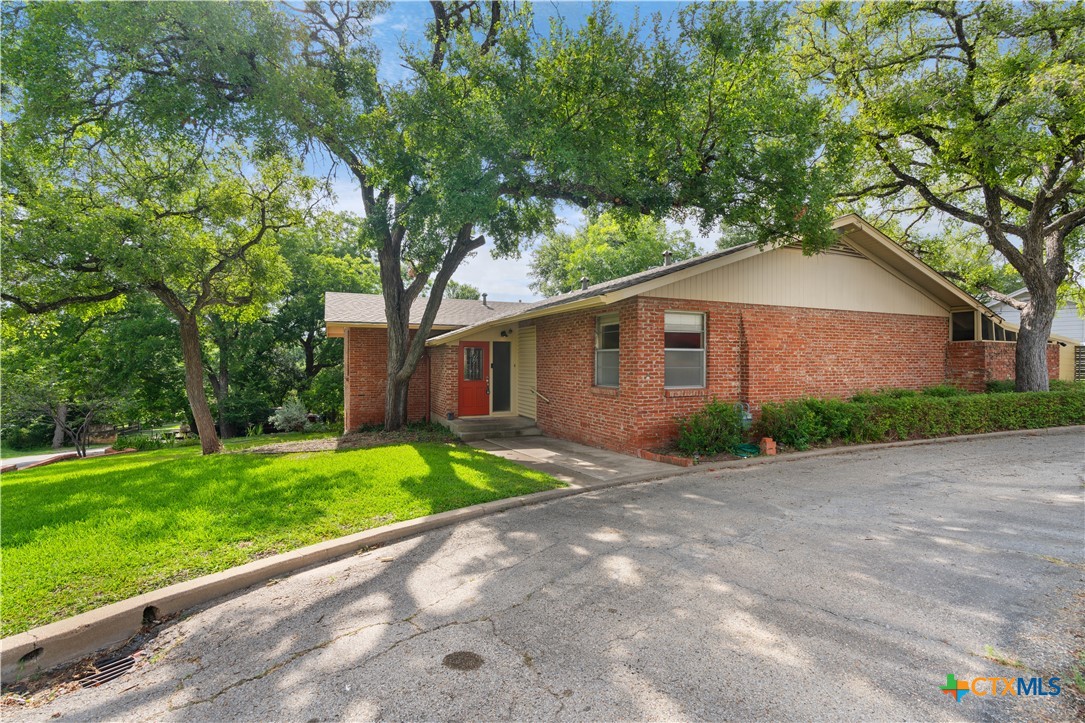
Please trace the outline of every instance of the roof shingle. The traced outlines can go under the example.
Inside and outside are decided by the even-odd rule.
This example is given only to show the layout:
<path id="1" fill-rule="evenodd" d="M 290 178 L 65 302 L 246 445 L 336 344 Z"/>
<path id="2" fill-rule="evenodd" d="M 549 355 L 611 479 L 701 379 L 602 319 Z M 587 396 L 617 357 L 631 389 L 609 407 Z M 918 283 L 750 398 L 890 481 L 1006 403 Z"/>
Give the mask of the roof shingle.
<path id="1" fill-rule="evenodd" d="M 368 324 L 386 324 L 384 297 L 379 294 L 364 294 L 341 292 L 325 292 L 325 321 L 329 323 Z M 530 305 L 519 302 L 509 302 L 487 301 L 485 305 L 479 300 L 443 299 L 437 313 L 434 324 L 438 327 L 463 327 L 486 321 L 513 311 L 525 308 Z M 411 307 L 410 324 L 419 324 L 428 299 L 420 296 Z"/>

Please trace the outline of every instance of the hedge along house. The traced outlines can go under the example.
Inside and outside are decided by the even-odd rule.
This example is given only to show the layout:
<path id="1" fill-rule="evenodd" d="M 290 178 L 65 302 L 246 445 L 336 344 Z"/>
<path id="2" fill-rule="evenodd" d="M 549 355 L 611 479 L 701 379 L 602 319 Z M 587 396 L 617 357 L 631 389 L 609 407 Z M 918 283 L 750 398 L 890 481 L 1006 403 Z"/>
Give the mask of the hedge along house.
<path id="1" fill-rule="evenodd" d="M 533 422 L 547 435 L 626 452 L 665 445 L 677 433 L 676 419 L 697 410 L 712 398 L 750 403 L 755 409 L 765 402 L 808 396 L 842 396 L 883 387 L 922 388 L 947 382 L 980 392 L 988 380 L 1013 378 L 1016 327 L 1010 325 L 853 214 L 833 222 L 840 239 L 829 251 L 808 256 L 795 246 L 737 246 L 528 304 L 446 300 L 409 391 L 409 419 L 507 419 Z M 328 336 L 345 336 L 345 421 L 348 429 L 383 420 L 385 353 L 382 297 L 329 293 L 325 301 Z M 1058 376 L 1058 352 L 1053 344 L 1048 349 L 1049 374 Z"/>

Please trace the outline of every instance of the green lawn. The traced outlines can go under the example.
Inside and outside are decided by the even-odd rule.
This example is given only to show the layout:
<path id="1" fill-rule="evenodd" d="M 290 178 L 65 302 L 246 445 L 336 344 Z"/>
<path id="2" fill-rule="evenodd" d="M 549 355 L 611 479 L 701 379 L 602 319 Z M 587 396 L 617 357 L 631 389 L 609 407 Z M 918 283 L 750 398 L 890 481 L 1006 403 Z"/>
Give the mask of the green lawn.
<path id="1" fill-rule="evenodd" d="M 3 552 L 0 584 L 3 637 L 177 582 L 232 567 L 263 556 L 398 521 L 468 505 L 562 486 L 551 477 L 468 447 L 437 443 L 396 445 L 349 451 L 281 455 L 231 454 L 202 457 L 198 448 L 189 447 L 63 463 L 4 475 L 0 483 L 0 542 Z M 236 447 L 260 442 L 254 439 L 237 441 Z"/>

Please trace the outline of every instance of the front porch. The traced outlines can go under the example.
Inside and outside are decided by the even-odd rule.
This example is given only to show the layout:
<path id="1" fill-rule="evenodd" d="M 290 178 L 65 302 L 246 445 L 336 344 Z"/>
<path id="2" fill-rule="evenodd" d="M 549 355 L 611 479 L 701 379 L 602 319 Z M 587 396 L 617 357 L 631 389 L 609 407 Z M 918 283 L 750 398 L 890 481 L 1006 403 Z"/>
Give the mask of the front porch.
<path id="1" fill-rule="evenodd" d="M 540 436 L 541 432 L 536 425 L 535 420 L 521 416 L 508 415 L 470 418 L 455 418 L 451 419 L 435 417 L 434 420 L 451 431 L 463 441 L 469 442 L 493 438 Z"/>

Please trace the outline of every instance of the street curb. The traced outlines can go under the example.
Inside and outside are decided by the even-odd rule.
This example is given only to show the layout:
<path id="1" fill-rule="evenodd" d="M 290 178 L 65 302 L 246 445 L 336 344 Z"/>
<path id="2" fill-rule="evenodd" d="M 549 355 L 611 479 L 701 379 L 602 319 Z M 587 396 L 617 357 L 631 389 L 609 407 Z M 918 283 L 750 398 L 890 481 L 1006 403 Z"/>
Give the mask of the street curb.
<path id="1" fill-rule="evenodd" d="M 780 462 L 799 461 L 823 456 L 853 454 L 891 448 L 1014 436 L 1041 436 L 1085 433 L 1085 425 L 1077 426 L 1022 430 L 829 448 L 704 464 L 660 473 L 649 473 L 584 485 L 576 485 L 489 502 L 405 521 L 300 548 L 137 596 L 0 640 L 0 676 L 7 682 L 77 660 L 95 652 L 127 642 L 144 627 L 144 616 L 160 619 L 272 579 L 349 555 L 365 548 L 390 544 L 426 532 L 517 508 L 625 485 Z"/>
<path id="2" fill-rule="evenodd" d="M 945 443 L 963 442 L 971 440 L 1023 436 L 1047 436 L 1076 433 L 1085 435 L 1085 425 L 1068 426 L 1032 429 L 1012 430 L 977 434 L 907 440 L 879 443 L 856 444 L 794 452 L 786 452 L 771 456 L 762 456 L 740 459 L 709 462 L 680 470 L 669 476 L 683 475 L 699 471 L 714 471 L 732 468 L 741 468 L 778 462 L 799 461 L 807 459 L 831 455 L 854 454 L 885 449 Z"/>
<path id="3" fill-rule="evenodd" d="M 151 619 L 161 619 L 268 580 L 352 554 L 364 548 L 386 545 L 429 531 L 524 506 L 531 505 L 582 493 L 586 488 L 571 486 L 479 504 L 405 521 L 304 547 L 156 590 L 21 633 L 0 640 L 0 677 L 9 682 L 80 659 L 97 651 L 124 643 L 141 631 L 145 614 Z"/>

